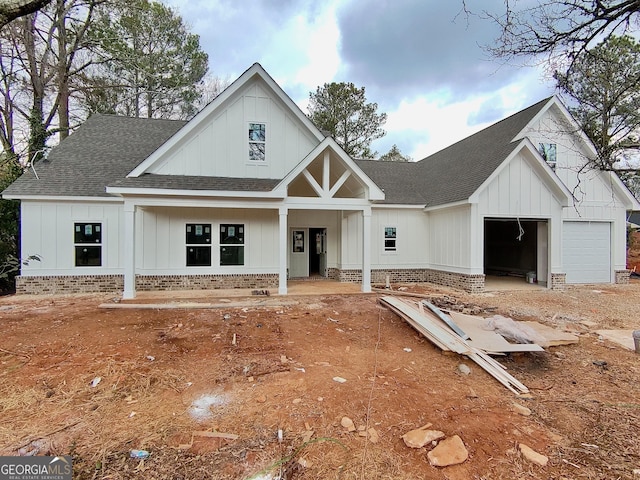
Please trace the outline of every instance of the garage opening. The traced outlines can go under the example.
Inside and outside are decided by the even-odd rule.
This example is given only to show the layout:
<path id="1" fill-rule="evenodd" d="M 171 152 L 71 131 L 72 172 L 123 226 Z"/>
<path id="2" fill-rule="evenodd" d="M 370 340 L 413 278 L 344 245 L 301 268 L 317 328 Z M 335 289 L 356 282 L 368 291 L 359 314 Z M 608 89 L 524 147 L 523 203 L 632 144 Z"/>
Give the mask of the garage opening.
<path id="1" fill-rule="evenodd" d="M 546 286 L 547 280 L 548 244 L 547 237 L 547 220 L 517 219 L 505 219 L 487 218 L 484 224 L 484 274 L 490 276 L 509 276 L 523 279 L 529 283 L 539 283 Z"/>

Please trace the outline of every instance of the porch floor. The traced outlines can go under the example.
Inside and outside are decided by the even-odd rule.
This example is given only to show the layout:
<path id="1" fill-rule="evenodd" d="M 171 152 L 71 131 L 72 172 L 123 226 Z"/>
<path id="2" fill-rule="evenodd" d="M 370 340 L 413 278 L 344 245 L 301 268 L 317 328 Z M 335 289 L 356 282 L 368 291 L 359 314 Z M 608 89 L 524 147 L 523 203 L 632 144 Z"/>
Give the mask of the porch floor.
<path id="1" fill-rule="evenodd" d="M 213 289 L 209 290 L 182 290 L 160 291 L 137 291 L 135 301 L 161 300 L 166 301 L 167 299 L 176 300 L 184 300 L 189 299 L 198 300 L 216 298 L 232 298 L 243 297 L 264 298 L 267 296 L 257 295 L 251 293 L 257 289 Z M 324 279 L 322 280 L 306 280 L 289 280 L 287 284 L 288 296 L 347 294 L 361 294 L 361 283 L 342 283 L 337 281 Z M 270 296 L 278 296 L 277 288 L 269 289 Z"/>
<path id="2" fill-rule="evenodd" d="M 266 296 L 252 294 L 255 289 L 213 289 L 211 290 L 183 290 L 161 291 L 137 291 L 136 299 L 129 302 L 168 301 L 178 301 L 191 300 L 202 301 L 209 299 L 248 297 L 257 298 L 266 298 Z M 361 284 L 341 282 L 325 279 L 320 280 L 310 279 L 294 279 L 287 282 L 288 296 L 323 295 L 346 295 L 361 294 Z M 485 280 L 485 292 L 516 290 L 529 290 L 544 289 L 545 287 L 536 283 L 532 284 L 526 282 L 523 278 L 504 276 L 487 276 Z M 269 289 L 270 296 L 279 296 L 276 289 Z"/>

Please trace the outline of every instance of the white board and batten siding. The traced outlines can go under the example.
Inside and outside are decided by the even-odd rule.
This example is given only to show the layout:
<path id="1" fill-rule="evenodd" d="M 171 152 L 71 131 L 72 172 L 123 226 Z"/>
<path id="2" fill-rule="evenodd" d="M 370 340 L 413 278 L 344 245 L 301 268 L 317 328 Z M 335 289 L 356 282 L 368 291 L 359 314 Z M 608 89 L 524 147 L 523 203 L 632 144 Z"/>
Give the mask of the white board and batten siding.
<path id="1" fill-rule="evenodd" d="M 400 269 L 425 268 L 429 266 L 428 260 L 429 242 L 427 223 L 427 216 L 422 209 L 398 209 L 384 208 L 382 209 L 373 209 L 371 227 L 371 265 L 373 269 L 395 268 Z M 385 227 L 396 227 L 396 251 L 385 251 Z"/>
<path id="2" fill-rule="evenodd" d="M 543 167 L 538 164 L 529 151 L 523 149 L 513 158 L 509 161 L 480 193 L 478 201 L 478 211 L 483 216 L 534 218 L 548 218 L 561 215 L 562 205 L 549 188 L 547 184 L 541 177 L 544 172 L 540 171 Z"/>
<path id="3" fill-rule="evenodd" d="M 383 208 L 377 209 L 372 209 L 370 240 L 371 262 L 371 269 L 398 268 L 396 269 L 428 268 L 428 231 L 427 216 L 422 210 Z M 342 213 L 341 226 L 341 236 L 339 264 L 342 269 L 360 269 L 362 265 L 363 229 L 363 218 L 361 212 L 346 212 Z M 385 227 L 396 227 L 396 251 L 384 251 L 384 231 Z"/>
<path id="4" fill-rule="evenodd" d="M 113 202 L 62 202 L 28 201 L 22 200 L 21 205 L 22 233 L 21 240 L 21 252 L 23 259 L 36 254 L 41 257 L 41 261 L 32 261 L 21 267 L 21 275 L 27 276 L 50 275 L 115 274 L 122 273 L 123 259 L 123 242 L 122 238 L 123 214 L 122 204 Z M 102 223 L 102 267 L 75 267 L 74 223 Z"/>
<path id="5" fill-rule="evenodd" d="M 192 132 L 181 142 L 170 150 L 149 169 L 149 173 L 173 175 L 186 175 L 240 178 L 260 178 L 281 179 L 311 151 L 319 143 L 308 130 L 286 107 L 260 79 L 249 84 L 219 108 L 211 112 L 210 117 L 202 120 L 199 127 Z M 249 144 L 248 131 L 250 123 L 265 123 L 266 161 L 262 162 L 249 160 Z"/>
<path id="6" fill-rule="evenodd" d="M 203 208 L 186 210 L 178 208 L 164 207 L 140 208 L 136 221 L 136 268 L 138 273 L 150 275 L 224 274 L 245 274 L 278 273 L 278 256 L 273 254 L 279 250 L 278 210 L 221 209 Z M 212 266 L 186 267 L 186 223 L 203 223 L 212 225 L 211 252 Z M 244 236 L 244 266 L 220 266 L 220 224 L 243 224 L 245 229 Z"/>
<path id="7" fill-rule="evenodd" d="M 431 268 L 459 273 L 482 273 L 473 270 L 472 259 L 471 205 L 457 206 L 429 212 L 428 221 L 428 257 Z"/>
<path id="8" fill-rule="evenodd" d="M 588 157 L 593 154 L 587 146 L 576 138 L 563 122 L 561 115 L 552 107 L 538 122 L 532 125 L 527 135 L 536 147 L 541 143 L 555 143 L 557 152 L 555 173 L 575 197 L 571 205 L 563 209 L 562 261 L 567 283 L 594 283 L 614 281 L 613 270 L 621 270 L 626 268 L 626 201 L 615 188 L 611 173 L 590 169 L 582 169 Z"/>

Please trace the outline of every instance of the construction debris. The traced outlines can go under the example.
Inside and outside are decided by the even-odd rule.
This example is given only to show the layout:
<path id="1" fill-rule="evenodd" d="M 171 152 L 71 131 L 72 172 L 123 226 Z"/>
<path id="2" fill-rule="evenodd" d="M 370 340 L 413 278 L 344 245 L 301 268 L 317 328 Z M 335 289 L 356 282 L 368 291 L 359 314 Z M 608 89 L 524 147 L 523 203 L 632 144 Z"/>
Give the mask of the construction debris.
<path id="1" fill-rule="evenodd" d="M 470 337 L 467 343 L 488 353 L 493 354 L 520 352 L 528 352 L 543 351 L 543 347 L 536 343 L 510 343 L 501 335 L 495 332 L 487 323 L 483 318 L 464 314 L 456 312 L 449 312 L 451 319 L 465 331 Z"/>
<path id="2" fill-rule="evenodd" d="M 493 359 L 484 351 L 472 346 L 446 326 L 435 314 L 419 310 L 414 302 L 403 300 L 390 296 L 380 297 L 380 302 L 387 306 L 393 311 L 403 318 L 419 332 L 442 350 L 449 351 L 464 355 L 477 364 L 515 394 L 528 393 L 529 389 L 507 372 L 504 366 Z"/>

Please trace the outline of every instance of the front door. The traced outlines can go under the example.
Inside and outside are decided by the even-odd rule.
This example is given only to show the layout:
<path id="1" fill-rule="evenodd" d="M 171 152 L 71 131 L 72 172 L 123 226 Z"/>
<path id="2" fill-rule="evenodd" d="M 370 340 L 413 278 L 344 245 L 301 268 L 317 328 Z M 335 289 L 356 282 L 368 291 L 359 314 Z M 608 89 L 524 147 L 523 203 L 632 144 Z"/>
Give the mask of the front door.
<path id="1" fill-rule="evenodd" d="M 289 278 L 297 278 L 315 276 L 327 277 L 327 239 L 326 228 L 291 228 L 290 233 L 289 259 Z"/>
<path id="2" fill-rule="evenodd" d="M 309 232 L 307 228 L 294 228 L 290 230 L 289 263 L 289 277 L 292 278 L 309 277 L 309 238 L 308 240 Z"/>

